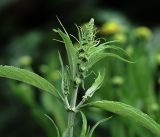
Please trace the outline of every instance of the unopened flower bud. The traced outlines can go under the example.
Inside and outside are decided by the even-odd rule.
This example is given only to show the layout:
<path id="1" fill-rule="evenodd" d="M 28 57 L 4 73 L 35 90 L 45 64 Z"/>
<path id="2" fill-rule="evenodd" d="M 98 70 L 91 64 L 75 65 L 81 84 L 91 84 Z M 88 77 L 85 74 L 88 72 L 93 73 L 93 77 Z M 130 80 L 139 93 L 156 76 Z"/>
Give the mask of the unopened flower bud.
<path id="1" fill-rule="evenodd" d="M 84 72 L 86 69 L 86 67 L 84 66 L 80 66 L 79 68 L 81 72 Z"/>
<path id="2" fill-rule="evenodd" d="M 80 53 L 79 55 L 79 59 L 83 59 L 85 56 L 85 54 L 84 53 Z"/>
<path id="3" fill-rule="evenodd" d="M 75 77 L 75 83 L 76 85 L 80 85 L 81 83 L 81 79 L 77 77 L 76 79 Z"/>

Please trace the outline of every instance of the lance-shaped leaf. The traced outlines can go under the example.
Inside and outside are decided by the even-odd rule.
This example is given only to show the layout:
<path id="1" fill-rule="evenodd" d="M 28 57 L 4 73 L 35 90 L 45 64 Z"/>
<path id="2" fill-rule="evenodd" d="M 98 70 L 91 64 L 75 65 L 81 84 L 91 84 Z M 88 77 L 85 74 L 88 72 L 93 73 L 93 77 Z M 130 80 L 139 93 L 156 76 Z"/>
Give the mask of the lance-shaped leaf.
<path id="1" fill-rule="evenodd" d="M 11 66 L 0 66 L 0 77 L 3 77 L 12 79 L 20 81 L 31 85 L 48 92 L 56 96 L 57 97 L 59 97 L 59 94 L 57 89 L 49 82 L 43 78 L 36 74 L 30 71 L 23 69 L 18 68 Z"/>
<path id="2" fill-rule="evenodd" d="M 100 45 L 99 44 L 97 48 L 97 46 L 95 47 L 90 48 L 89 53 L 90 56 L 98 54 L 103 53 L 107 50 L 112 50 L 119 51 L 119 52 L 127 57 L 129 57 L 129 56 L 125 50 L 120 47 L 111 45 L 101 44 Z"/>
<path id="3" fill-rule="evenodd" d="M 81 112 L 82 120 L 82 128 L 81 132 L 80 137 L 86 137 L 87 129 L 87 120 L 83 112 Z"/>
<path id="4" fill-rule="evenodd" d="M 70 74 L 71 72 L 72 79 L 74 79 L 76 71 L 76 64 L 77 60 L 76 51 L 68 34 L 66 34 L 59 29 L 55 30 L 54 28 L 54 31 L 58 33 L 61 37 L 62 38 L 65 45 L 65 46 L 67 53 L 70 70 Z"/>
<path id="5" fill-rule="evenodd" d="M 124 117 L 127 118 L 128 118 L 136 122 L 150 130 L 152 132 L 158 135 L 159 137 L 160 135 L 160 125 L 157 123 L 151 118 L 146 114 L 135 108 L 131 106 L 127 105 L 123 103 L 112 101 L 102 100 L 104 101 L 98 101 L 89 103 L 87 106 L 103 109 L 104 110 L 109 111 Z"/>
<path id="6" fill-rule="evenodd" d="M 95 80 L 91 87 L 87 90 L 84 96 L 84 98 L 92 97 L 95 92 L 96 91 L 100 88 L 104 79 L 105 74 L 103 70 L 103 73 L 101 73 L 99 72 L 98 76 Z"/>
<path id="7" fill-rule="evenodd" d="M 88 136 L 86 137 L 92 137 L 93 133 L 97 127 L 98 126 L 102 123 L 106 122 L 107 121 L 112 118 L 112 116 L 107 118 L 106 118 L 99 121 L 92 127 L 90 131 Z"/>
<path id="8" fill-rule="evenodd" d="M 132 63 L 133 63 L 133 62 L 126 59 L 117 54 L 113 53 L 100 53 L 98 54 L 94 54 L 90 59 L 89 57 L 89 61 L 87 67 L 89 69 L 99 61 L 104 58 L 107 57 L 111 57 L 116 58 L 125 62 Z"/>

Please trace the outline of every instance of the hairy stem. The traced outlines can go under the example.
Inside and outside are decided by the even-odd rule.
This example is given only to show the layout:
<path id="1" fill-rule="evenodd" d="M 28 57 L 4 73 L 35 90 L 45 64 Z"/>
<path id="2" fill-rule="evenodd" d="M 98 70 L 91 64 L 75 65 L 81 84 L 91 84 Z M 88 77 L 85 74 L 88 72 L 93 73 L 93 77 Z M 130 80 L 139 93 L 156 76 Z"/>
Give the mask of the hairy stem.
<path id="1" fill-rule="evenodd" d="M 73 129 L 74 121 L 76 113 L 72 111 L 69 111 L 68 118 L 68 130 L 69 128 L 68 133 L 69 137 L 73 137 Z"/>
<path id="2" fill-rule="evenodd" d="M 71 109 L 75 109 L 77 99 L 78 87 L 79 86 L 75 87 L 75 88 L 72 95 L 71 102 L 70 107 L 71 105 Z"/>
<path id="3" fill-rule="evenodd" d="M 78 85 L 74 90 L 71 98 L 71 105 L 70 103 L 71 110 L 69 111 L 68 118 L 68 126 L 69 132 L 68 130 L 69 137 L 73 137 L 73 130 L 74 122 L 76 114 L 75 110 L 77 98 L 78 89 Z"/>

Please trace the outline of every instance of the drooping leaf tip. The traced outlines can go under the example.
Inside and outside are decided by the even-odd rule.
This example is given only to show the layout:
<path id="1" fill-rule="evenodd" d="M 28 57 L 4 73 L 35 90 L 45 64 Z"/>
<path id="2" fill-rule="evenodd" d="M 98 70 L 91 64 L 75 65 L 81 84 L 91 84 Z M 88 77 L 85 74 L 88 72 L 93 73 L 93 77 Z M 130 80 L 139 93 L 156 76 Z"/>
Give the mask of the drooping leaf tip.
<path id="1" fill-rule="evenodd" d="M 59 31 L 56 29 L 52 29 L 52 31 L 57 33 Z"/>

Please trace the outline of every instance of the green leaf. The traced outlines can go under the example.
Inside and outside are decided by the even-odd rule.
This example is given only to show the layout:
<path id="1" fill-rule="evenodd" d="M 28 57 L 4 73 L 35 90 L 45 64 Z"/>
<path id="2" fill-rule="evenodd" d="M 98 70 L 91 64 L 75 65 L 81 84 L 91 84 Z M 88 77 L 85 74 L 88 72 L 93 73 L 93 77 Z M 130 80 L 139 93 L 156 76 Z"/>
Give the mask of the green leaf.
<path id="1" fill-rule="evenodd" d="M 93 133 L 99 124 L 103 123 L 103 122 L 107 121 L 112 118 L 112 116 L 107 118 L 106 118 L 99 121 L 92 127 L 90 131 L 88 136 L 86 137 L 92 137 Z"/>
<path id="2" fill-rule="evenodd" d="M 104 53 L 105 51 L 105 50 L 109 49 L 113 50 L 118 51 L 127 56 L 128 58 L 129 56 L 125 50 L 120 47 L 111 45 L 100 44 L 98 47 L 92 47 L 89 51 L 90 56 L 95 55 L 99 53 L 100 55 L 100 53 Z"/>
<path id="3" fill-rule="evenodd" d="M 76 64 L 77 60 L 76 51 L 72 43 L 72 41 L 71 41 L 69 36 L 67 35 L 69 34 L 66 34 L 59 29 L 54 32 L 56 32 L 60 35 L 63 40 L 65 44 L 65 47 L 67 52 L 68 60 L 70 68 L 70 70 L 73 80 L 76 74 Z"/>
<path id="4" fill-rule="evenodd" d="M 87 127 L 87 120 L 83 112 L 81 112 L 82 120 L 82 128 L 81 132 L 80 137 L 86 137 Z"/>
<path id="5" fill-rule="evenodd" d="M 143 126 L 150 130 L 152 132 L 160 136 L 160 125 L 157 123 L 151 118 L 146 114 L 135 108 L 131 106 L 127 105 L 123 103 L 112 101 L 102 100 L 104 101 L 98 101 L 89 103 L 87 106 L 92 107 L 98 108 L 112 112 L 119 115 L 130 119 L 137 122 L 138 123 Z"/>
<path id="6" fill-rule="evenodd" d="M 62 89 L 64 89 L 64 85 L 65 73 L 63 61 L 61 55 L 59 51 L 58 53 L 61 66 L 61 75 L 62 79 L 61 84 Z"/>
<path id="7" fill-rule="evenodd" d="M 58 128 L 54 121 L 51 117 L 46 114 L 45 115 L 52 123 L 56 129 L 57 135 L 57 137 L 60 137 L 60 133 Z"/>
<path id="8" fill-rule="evenodd" d="M 108 57 L 112 57 L 116 58 L 125 62 L 131 63 L 135 63 L 133 62 L 128 60 L 116 54 L 112 53 L 102 53 L 98 54 L 95 54 L 91 57 L 89 58 L 89 62 L 87 66 L 89 70 L 89 68 L 90 68 L 99 61 L 104 58 L 108 56 Z"/>
<path id="9" fill-rule="evenodd" d="M 65 28 L 62 23 L 58 17 L 57 15 L 56 18 L 57 18 L 59 23 L 63 29 L 67 36 L 69 36 Z"/>
<path id="10" fill-rule="evenodd" d="M 76 27 L 78 32 L 78 37 L 79 41 L 82 41 L 82 36 L 81 38 L 82 34 L 82 28 L 79 26 L 75 24 Z"/>
<path id="11" fill-rule="evenodd" d="M 84 98 L 92 97 L 95 92 L 96 91 L 100 88 L 104 79 L 105 74 L 103 70 L 103 73 L 101 73 L 99 72 L 98 76 L 95 80 L 91 87 L 87 90 L 84 96 Z"/>
<path id="12" fill-rule="evenodd" d="M 113 57 L 128 63 L 134 63 L 136 62 L 129 61 L 129 60 L 122 57 L 116 54 L 112 53 L 105 53 L 103 54 L 109 57 Z"/>
<path id="13" fill-rule="evenodd" d="M 60 64 L 61 64 L 61 69 L 62 69 L 61 71 L 62 75 L 61 73 L 62 76 L 62 80 L 64 77 L 64 66 L 62 58 L 60 52 L 58 52 Z"/>
<path id="14" fill-rule="evenodd" d="M 2 66 L 1 64 L 0 69 L 0 77 L 3 77 L 12 79 L 20 81 L 31 85 L 48 92 L 57 97 L 60 97 L 57 95 L 59 95 L 58 91 L 53 85 L 43 78 L 36 74 L 27 70 L 18 68 L 11 66 Z"/>

